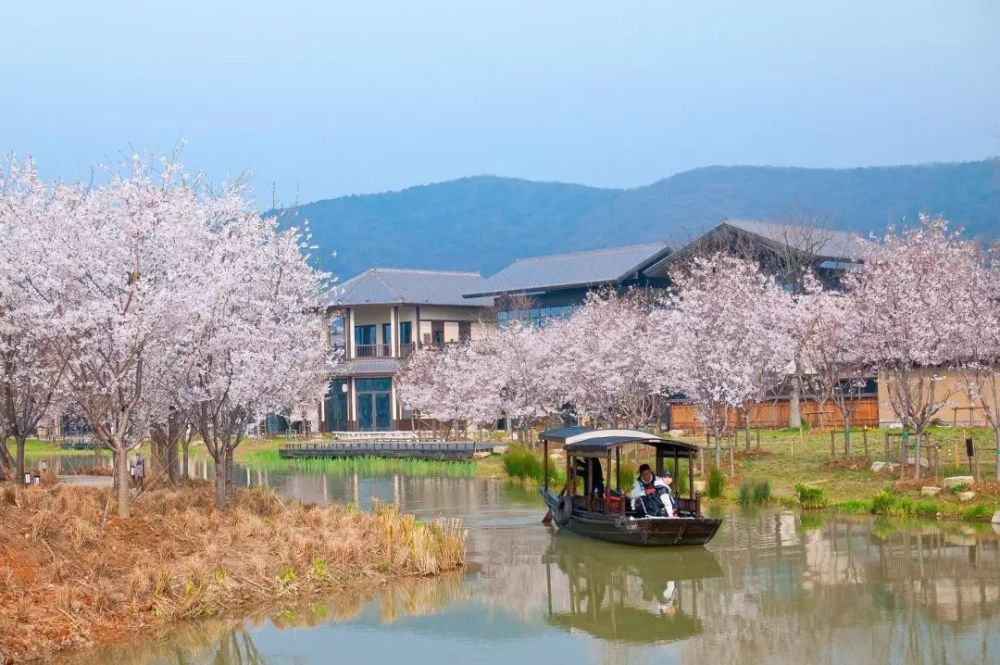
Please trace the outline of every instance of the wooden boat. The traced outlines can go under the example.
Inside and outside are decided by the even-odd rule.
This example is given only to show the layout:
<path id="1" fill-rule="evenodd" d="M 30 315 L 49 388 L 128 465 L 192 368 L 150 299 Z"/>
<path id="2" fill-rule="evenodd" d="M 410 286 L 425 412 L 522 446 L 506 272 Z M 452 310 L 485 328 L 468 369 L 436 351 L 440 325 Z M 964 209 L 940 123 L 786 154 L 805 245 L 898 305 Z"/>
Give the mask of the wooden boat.
<path id="1" fill-rule="evenodd" d="M 540 437 L 544 445 L 545 482 L 541 494 L 559 528 L 582 535 L 618 543 L 645 546 L 703 545 L 711 540 L 721 525 L 721 519 L 705 517 L 702 513 L 700 495 L 694 491 L 692 469 L 698 453 L 697 446 L 633 430 L 595 430 L 584 427 L 565 427 L 542 432 Z M 608 489 L 602 494 L 595 492 L 594 460 L 606 460 L 605 469 L 612 470 L 612 456 L 616 461 L 615 470 L 620 467 L 622 447 L 630 444 L 645 445 L 655 448 L 656 474 L 662 475 L 665 460 L 673 459 L 673 476 L 679 472 L 679 459 L 688 459 L 690 497 L 686 498 L 675 497 L 678 517 L 647 517 L 634 513 L 627 495 L 630 487 L 623 493 L 619 486 L 616 491 Z M 550 444 L 561 444 L 566 455 L 567 483 L 558 494 L 550 490 L 548 483 L 548 452 Z M 582 478 L 583 495 L 577 493 L 577 460 L 586 460 L 587 477 Z M 618 477 L 616 472 L 607 474 L 613 479 Z"/>

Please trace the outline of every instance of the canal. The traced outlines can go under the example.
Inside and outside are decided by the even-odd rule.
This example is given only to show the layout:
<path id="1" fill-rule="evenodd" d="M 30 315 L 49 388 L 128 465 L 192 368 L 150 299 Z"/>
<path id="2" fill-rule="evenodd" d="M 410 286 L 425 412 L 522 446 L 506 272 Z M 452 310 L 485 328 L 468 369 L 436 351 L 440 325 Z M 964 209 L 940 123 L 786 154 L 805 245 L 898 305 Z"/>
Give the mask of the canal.
<path id="1" fill-rule="evenodd" d="M 880 522 L 864 517 L 823 517 L 780 510 L 726 511 L 721 532 L 707 548 L 649 550 L 609 545 L 553 531 L 541 525 L 543 512 L 538 495 L 514 484 L 492 480 L 402 476 L 362 477 L 237 468 L 240 485 L 268 485 L 288 496 L 311 502 L 344 501 L 367 507 L 373 499 L 397 502 L 423 520 L 460 517 L 469 531 L 468 565 L 464 573 L 436 579 L 405 580 L 364 594 L 341 595 L 307 607 L 275 606 L 240 620 L 207 619 L 57 661 L 65 664 L 127 663 L 135 665 L 381 663 L 429 664 L 458 663 L 525 665 L 532 663 L 768 663 L 988 664 L 1000 662 L 1000 538 L 989 525 L 928 522 Z"/>

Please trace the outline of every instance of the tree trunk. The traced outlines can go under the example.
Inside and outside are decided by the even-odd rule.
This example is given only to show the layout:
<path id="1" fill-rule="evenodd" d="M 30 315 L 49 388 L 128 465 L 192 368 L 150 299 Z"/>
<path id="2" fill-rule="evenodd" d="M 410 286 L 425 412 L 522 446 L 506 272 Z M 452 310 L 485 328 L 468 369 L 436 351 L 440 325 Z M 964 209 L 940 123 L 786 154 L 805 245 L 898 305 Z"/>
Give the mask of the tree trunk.
<path id="1" fill-rule="evenodd" d="M 112 449 L 117 451 L 115 458 L 115 476 L 117 483 L 118 515 L 124 519 L 130 517 L 130 482 L 128 468 L 128 460 L 127 451 L 121 446 L 116 444 Z"/>
<path id="2" fill-rule="evenodd" d="M 996 471 L 996 479 L 1000 482 L 1000 427 L 994 427 L 995 439 L 995 447 Z"/>
<path id="3" fill-rule="evenodd" d="M 789 414 L 788 427 L 791 429 L 798 429 L 801 425 L 801 412 L 800 408 L 801 390 L 801 379 L 796 373 L 791 380 L 791 391 L 789 397 Z"/>
<path id="4" fill-rule="evenodd" d="M 16 476 L 19 482 L 23 482 L 25 471 L 25 457 L 26 437 L 22 436 L 15 437 L 16 443 Z"/>
<path id="5" fill-rule="evenodd" d="M 15 468 L 15 462 L 7 447 L 6 436 L 0 435 L 0 480 L 5 479 L 13 473 Z"/>
<path id="6" fill-rule="evenodd" d="M 845 415 L 844 419 L 844 451 L 845 459 L 849 458 L 850 454 L 850 418 Z"/>
<path id="7" fill-rule="evenodd" d="M 220 455 L 222 459 L 215 459 L 215 474 L 216 496 L 216 508 L 220 511 L 226 511 L 226 464 L 225 457 L 226 453 L 220 450 Z"/>
<path id="8" fill-rule="evenodd" d="M 190 440 L 186 439 L 182 445 L 182 469 L 181 471 L 183 480 L 189 480 L 189 452 Z"/>
<path id="9" fill-rule="evenodd" d="M 227 492 L 233 487 L 234 466 L 234 451 L 228 446 L 226 446 L 225 453 L 225 488 Z"/>
<path id="10" fill-rule="evenodd" d="M 722 468 L 721 457 L 721 445 L 720 436 L 715 435 L 715 451 L 716 465 L 718 468 Z"/>
<path id="11" fill-rule="evenodd" d="M 922 425 L 916 428 L 916 434 L 915 432 L 916 439 L 914 461 L 914 479 L 919 481 L 921 478 L 921 461 L 922 443 L 923 429 Z"/>
<path id="12" fill-rule="evenodd" d="M 176 485 L 178 482 L 178 442 L 176 437 L 173 437 L 171 441 L 168 444 L 167 452 L 168 478 L 171 485 Z"/>
<path id="13" fill-rule="evenodd" d="M 745 448 L 747 452 L 751 452 L 751 429 L 750 424 L 749 417 L 746 417 L 744 425 L 745 431 Z"/>

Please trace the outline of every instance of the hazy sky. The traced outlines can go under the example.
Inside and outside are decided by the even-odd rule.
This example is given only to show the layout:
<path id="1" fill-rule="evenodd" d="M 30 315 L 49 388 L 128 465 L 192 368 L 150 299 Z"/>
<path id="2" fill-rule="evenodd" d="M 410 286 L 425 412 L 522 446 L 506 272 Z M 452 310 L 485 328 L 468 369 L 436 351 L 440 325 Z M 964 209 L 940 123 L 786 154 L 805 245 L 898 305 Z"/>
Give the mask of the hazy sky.
<path id="1" fill-rule="evenodd" d="M 1000 1 L 786 1 L 782 2 L 477 0 L 380 2 L 220 1 L 210 0 L 51 2 L 10 0 L 0 6 L 0 152 L 34 153 L 45 176 L 71 178 L 87 174 L 88 166 L 131 148 L 168 152 L 181 135 L 188 140 L 183 161 L 217 179 L 249 169 L 266 203 L 274 182 L 282 202 L 384 190 L 484 173 L 612 186 L 642 185 L 684 169 L 713 164 L 845 166 L 976 159 L 1000 153 Z"/>

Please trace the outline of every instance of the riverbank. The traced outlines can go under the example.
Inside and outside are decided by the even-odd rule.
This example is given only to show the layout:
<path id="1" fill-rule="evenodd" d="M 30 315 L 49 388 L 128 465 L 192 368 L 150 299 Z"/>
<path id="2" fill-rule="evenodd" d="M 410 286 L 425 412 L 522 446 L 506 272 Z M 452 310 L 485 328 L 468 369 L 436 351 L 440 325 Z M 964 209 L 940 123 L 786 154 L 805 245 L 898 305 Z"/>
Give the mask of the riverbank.
<path id="1" fill-rule="evenodd" d="M 282 499 L 268 489 L 234 490 L 227 513 L 214 511 L 212 488 L 208 483 L 191 483 L 180 488 L 150 491 L 134 502 L 132 519 L 118 519 L 106 491 L 62 486 L 26 489 L 7 485 L 0 489 L 0 663 L 50 656 L 57 651 L 116 641 L 136 632 L 177 621 L 212 616 L 240 616 L 241 610 L 278 599 L 301 600 L 345 589 L 370 589 L 394 578 L 435 575 L 462 567 L 465 555 L 465 533 L 456 521 L 422 524 L 395 506 L 379 505 L 369 514 L 338 505 L 315 506 Z"/>
<path id="2" fill-rule="evenodd" d="M 705 448 L 704 437 L 682 436 L 679 440 L 702 446 L 706 471 L 704 476 L 696 475 L 696 480 L 705 483 L 701 486 L 704 506 L 759 503 L 851 514 L 868 513 L 897 517 L 914 516 L 987 522 L 1000 507 L 1000 485 L 994 479 L 994 465 L 984 461 L 986 447 L 991 445 L 993 432 L 987 429 L 931 428 L 932 441 L 941 444 L 941 474 L 937 479 L 925 476 L 921 481 L 912 480 L 913 468 L 908 468 L 905 480 L 901 479 L 899 469 L 872 470 L 873 461 L 884 460 L 884 430 L 858 431 L 853 434 L 852 456 L 844 457 L 842 433 L 834 433 L 835 456 L 831 456 L 830 432 L 766 431 L 753 434 L 749 451 L 741 434 L 735 449 L 731 468 L 727 449 L 723 451 L 719 491 L 713 491 L 707 471 L 714 463 L 714 448 Z M 541 483 L 542 467 L 540 451 L 533 451 L 534 462 L 525 458 L 526 448 L 513 446 L 506 457 L 495 456 L 480 463 L 480 475 L 498 476 L 532 485 Z M 964 436 L 972 436 L 983 457 L 980 461 L 981 481 L 952 488 L 943 487 L 943 477 L 969 475 L 964 444 Z M 628 472 L 643 462 L 654 463 L 652 449 L 644 446 L 626 446 L 622 453 L 623 471 Z M 556 450 L 550 465 L 551 483 L 562 484 L 564 459 Z M 687 464 L 682 460 L 680 477 L 675 480 L 682 494 L 686 493 Z M 921 495 L 924 486 L 941 488 L 935 496 Z M 869 458 L 863 456 L 865 435 L 868 439 Z M 800 486 L 807 487 L 803 498 Z"/>

